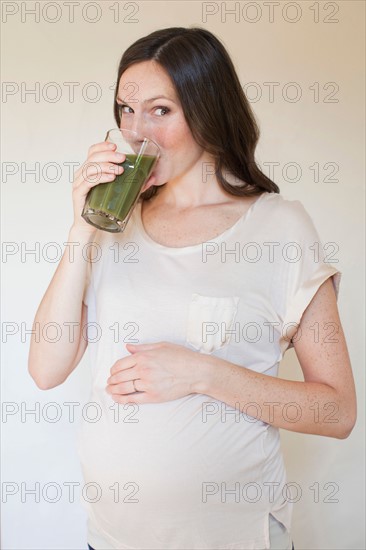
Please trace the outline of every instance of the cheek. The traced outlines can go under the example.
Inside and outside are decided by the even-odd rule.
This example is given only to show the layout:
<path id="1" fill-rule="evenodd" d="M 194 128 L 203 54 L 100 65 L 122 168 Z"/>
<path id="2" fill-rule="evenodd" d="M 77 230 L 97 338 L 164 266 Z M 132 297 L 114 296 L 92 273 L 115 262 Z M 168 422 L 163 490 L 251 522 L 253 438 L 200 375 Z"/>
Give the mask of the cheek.
<path id="1" fill-rule="evenodd" d="M 155 139 L 163 150 L 179 153 L 179 149 L 185 150 L 190 147 L 196 145 L 190 131 L 185 122 L 181 123 L 173 121 L 162 128 L 155 128 L 154 135 Z"/>

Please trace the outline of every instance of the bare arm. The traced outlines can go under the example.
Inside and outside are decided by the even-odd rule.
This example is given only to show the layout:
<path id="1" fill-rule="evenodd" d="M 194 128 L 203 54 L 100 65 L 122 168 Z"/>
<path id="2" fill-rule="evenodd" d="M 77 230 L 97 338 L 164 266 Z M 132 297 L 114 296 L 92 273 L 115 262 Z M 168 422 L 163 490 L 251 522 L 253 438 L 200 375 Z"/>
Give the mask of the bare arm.
<path id="1" fill-rule="evenodd" d="M 125 156 L 115 152 L 115 144 L 101 142 L 90 147 L 87 160 L 76 172 L 73 187 L 74 222 L 68 236 L 68 243 L 76 243 L 66 249 L 36 313 L 33 325 L 36 333 L 32 335 L 28 361 L 28 371 L 40 389 L 49 389 L 63 383 L 80 361 L 87 346 L 87 336 L 83 330 L 87 317 L 87 307 L 82 301 L 87 271 L 88 243 L 93 242 L 96 229 L 85 221 L 81 216 L 86 196 L 90 188 L 98 184 L 114 180 L 117 174 L 124 170 L 114 164 L 125 160 Z M 46 328 L 48 323 L 55 323 L 60 337 L 56 342 L 47 337 Z"/>
<path id="2" fill-rule="evenodd" d="M 336 298 L 331 280 L 327 279 L 321 286 L 303 314 L 298 331 L 301 335 L 293 344 L 304 375 L 304 382 L 293 381 L 267 376 L 211 356 L 207 357 L 202 363 L 194 391 L 214 397 L 244 412 L 251 417 L 257 418 L 276 427 L 298 432 L 321 435 L 342 439 L 348 437 L 352 430 L 356 420 L 356 398 L 354 381 L 349 356 L 336 302 Z M 326 323 L 333 323 L 338 329 L 331 342 Z M 314 331 L 310 328 L 315 322 L 319 322 L 319 341 L 315 342 Z"/>
<path id="3" fill-rule="evenodd" d="M 74 251 L 74 258 L 70 253 L 70 249 L 66 248 L 54 275 L 37 310 L 33 325 L 34 332 L 31 339 L 28 361 L 29 372 L 36 383 L 42 389 L 49 389 L 63 383 L 80 361 L 87 346 L 87 340 L 82 330 L 87 318 L 87 306 L 82 301 L 84 286 L 86 277 L 87 263 L 82 254 L 83 248 L 90 240 L 87 235 L 76 234 L 71 230 L 67 241 L 79 244 L 73 247 Z M 61 336 L 58 341 L 51 341 L 46 332 L 47 323 L 56 323 L 58 332 Z"/>

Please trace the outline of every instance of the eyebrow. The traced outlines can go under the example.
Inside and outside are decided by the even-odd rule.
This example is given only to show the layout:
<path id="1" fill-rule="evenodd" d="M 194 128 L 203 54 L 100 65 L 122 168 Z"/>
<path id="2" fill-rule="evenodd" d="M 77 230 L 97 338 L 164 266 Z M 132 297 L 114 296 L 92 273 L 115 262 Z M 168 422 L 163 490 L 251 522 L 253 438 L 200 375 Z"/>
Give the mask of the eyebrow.
<path id="1" fill-rule="evenodd" d="M 142 102 L 143 104 L 153 102 L 154 100 L 161 99 L 166 99 L 170 101 L 174 102 L 174 100 L 166 96 L 162 95 L 154 97 L 153 98 L 147 99 Z M 117 96 L 116 100 L 123 101 L 127 104 L 127 101 L 122 100 L 121 98 Z M 137 101 L 132 101 L 132 103 L 135 103 Z"/>

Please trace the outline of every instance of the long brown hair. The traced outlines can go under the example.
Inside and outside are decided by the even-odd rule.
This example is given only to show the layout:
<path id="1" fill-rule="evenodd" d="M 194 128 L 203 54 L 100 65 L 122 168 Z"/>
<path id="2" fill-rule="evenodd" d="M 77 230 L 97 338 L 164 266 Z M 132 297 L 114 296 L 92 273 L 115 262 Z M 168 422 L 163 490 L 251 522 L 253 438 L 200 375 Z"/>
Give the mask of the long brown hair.
<path id="1" fill-rule="evenodd" d="M 181 104 L 186 121 L 196 142 L 214 157 L 216 177 L 224 190 L 236 196 L 252 196 L 261 194 L 265 191 L 280 193 L 279 187 L 262 172 L 255 161 L 255 151 L 260 134 L 257 122 L 243 90 L 230 57 L 222 43 L 210 32 L 201 28 L 172 27 L 155 31 L 133 43 L 124 53 L 120 61 L 114 99 L 114 117 L 119 128 L 121 120 L 120 110 L 116 101 L 119 83 L 122 73 L 133 64 L 144 61 L 153 60 L 161 65 L 169 75 Z M 224 175 L 225 170 L 244 182 L 241 186 L 229 184 Z M 153 186 L 141 195 L 142 199 L 148 199 L 156 193 L 158 186 Z"/>

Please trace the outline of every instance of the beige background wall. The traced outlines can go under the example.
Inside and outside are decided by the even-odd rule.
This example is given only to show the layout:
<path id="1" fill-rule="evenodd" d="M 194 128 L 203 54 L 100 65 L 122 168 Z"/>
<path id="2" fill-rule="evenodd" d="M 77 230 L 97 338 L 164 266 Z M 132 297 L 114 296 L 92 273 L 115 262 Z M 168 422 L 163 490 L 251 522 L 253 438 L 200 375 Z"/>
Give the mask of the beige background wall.
<path id="1" fill-rule="evenodd" d="M 293 534 L 296 549 L 364 549 L 364 418 L 364 155 L 364 29 L 365 3 L 360 1 L 314 2 L 180 2 L 2 2 L 2 196 L 3 282 L 2 339 L 3 347 L 2 398 L 6 413 L 2 426 L 2 474 L 3 488 L 2 549 L 86 548 L 85 517 L 75 489 L 75 501 L 70 496 L 70 483 L 82 483 L 74 442 L 82 407 L 87 401 L 90 382 L 87 357 L 63 385 L 47 392 L 38 390 L 26 371 L 30 328 L 36 310 L 55 269 L 72 220 L 70 162 L 83 163 L 89 146 L 104 138 L 107 129 L 114 126 L 112 114 L 113 85 L 120 55 L 134 40 L 154 30 L 169 26 L 203 26 L 222 39 L 232 56 L 262 129 L 256 157 L 268 174 L 270 163 L 277 163 L 272 176 L 286 198 L 300 199 L 312 216 L 324 243 L 336 243 L 338 266 L 342 273 L 339 306 L 358 389 L 359 421 L 347 441 L 281 432 L 289 479 L 301 487 L 301 495 L 294 511 Z M 283 376 L 301 379 L 301 372 L 294 350 L 287 352 L 280 370 Z M 33 488 L 39 493 L 39 502 L 25 490 Z M 72 421 L 70 403 L 74 403 L 75 417 Z M 36 414 L 26 414 L 26 409 L 34 409 Z"/>

